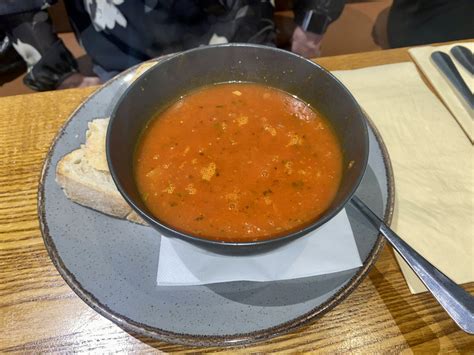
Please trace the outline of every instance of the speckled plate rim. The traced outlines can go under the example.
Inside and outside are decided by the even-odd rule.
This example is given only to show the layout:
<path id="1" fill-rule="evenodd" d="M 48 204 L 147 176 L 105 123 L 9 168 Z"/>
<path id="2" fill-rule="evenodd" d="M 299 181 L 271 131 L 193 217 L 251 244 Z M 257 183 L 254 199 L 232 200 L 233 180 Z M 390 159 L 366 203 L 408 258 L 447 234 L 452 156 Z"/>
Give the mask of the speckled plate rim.
<path id="1" fill-rule="evenodd" d="M 94 295 L 86 291 L 64 264 L 49 233 L 49 229 L 45 214 L 45 197 L 44 180 L 51 166 L 51 157 L 58 141 L 63 136 L 64 132 L 81 108 L 99 92 L 114 82 L 133 72 L 139 68 L 142 63 L 123 72 L 100 87 L 92 93 L 75 109 L 54 138 L 45 158 L 38 186 L 38 212 L 41 232 L 45 246 L 51 260 L 61 276 L 69 286 L 89 307 L 127 331 L 132 332 L 169 343 L 200 347 L 217 346 L 239 346 L 266 341 L 270 339 L 296 330 L 311 323 L 342 302 L 363 280 L 378 257 L 385 243 L 383 236 L 379 234 L 372 249 L 355 275 L 336 293 L 325 302 L 308 312 L 289 321 L 267 328 L 247 333 L 223 335 L 194 335 L 167 331 L 138 322 L 115 312 L 97 300 Z M 386 146 L 378 130 L 370 118 L 365 114 L 369 126 L 372 131 L 381 150 L 387 181 L 387 201 L 384 216 L 385 223 L 390 225 L 393 215 L 395 192 L 395 187 L 392 167 Z M 145 63 L 158 61 L 154 59 Z"/>

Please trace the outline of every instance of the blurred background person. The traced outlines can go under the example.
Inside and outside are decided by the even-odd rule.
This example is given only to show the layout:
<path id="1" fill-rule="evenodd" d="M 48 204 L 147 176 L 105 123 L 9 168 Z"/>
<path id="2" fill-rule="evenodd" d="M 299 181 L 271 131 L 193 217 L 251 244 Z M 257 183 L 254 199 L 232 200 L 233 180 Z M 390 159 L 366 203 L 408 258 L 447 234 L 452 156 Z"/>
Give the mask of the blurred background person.
<path id="1" fill-rule="evenodd" d="M 474 0 L 394 0 L 389 12 L 387 27 L 388 44 L 392 48 L 412 46 L 426 44 L 443 42 L 474 38 Z"/>
<path id="2" fill-rule="evenodd" d="M 8 68 L 24 68 L 11 49 L 15 47 L 29 67 L 23 82 L 35 90 L 46 90 L 93 85 L 105 81 L 131 66 L 152 58 L 202 45 L 235 42 L 244 42 L 275 46 L 276 32 L 275 19 L 279 27 L 278 36 L 287 31 L 285 42 L 279 41 L 278 45 L 310 58 L 319 56 L 327 38 L 326 31 L 341 14 L 345 6 L 346 0 L 294 0 L 292 6 L 289 0 L 279 0 L 277 10 L 292 8 L 289 26 L 282 26 L 274 15 L 275 5 L 274 0 L 70 0 L 65 2 L 70 22 L 79 42 L 92 60 L 92 69 L 88 75 L 81 74 L 74 58 L 54 32 L 46 10 L 56 0 L 24 0 L 20 1 L 0 1 L 0 32 L 8 35 L 4 40 L 4 53 L 0 51 L 0 60 L 11 64 L 1 65 L 0 74 Z M 362 1 L 348 0 L 355 13 L 365 15 L 360 10 L 373 8 L 380 3 L 387 8 L 380 15 L 386 14 L 383 21 L 376 20 L 372 36 L 369 30 L 365 36 L 359 23 L 350 22 L 350 15 L 342 18 L 333 28 L 340 32 L 336 37 L 331 30 L 332 41 L 329 45 L 334 52 L 334 38 L 339 37 L 337 54 L 350 53 L 360 47 L 364 50 L 405 46 L 455 40 L 474 37 L 474 27 L 471 18 L 474 11 L 474 0 L 396 0 Z M 364 46 L 363 41 L 374 43 Z"/>
<path id="3" fill-rule="evenodd" d="M 380 15 L 374 26 L 373 34 L 378 44 L 383 48 L 394 48 L 444 42 L 474 38 L 474 0 L 394 0 L 383 2 L 389 6 Z M 357 1 L 339 0 L 330 0 L 314 2 L 310 5 L 303 1 L 295 3 L 295 22 L 301 26 L 293 32 L 292 51 L 311 57 L 316 51 L 305 51 L 305 47 L 314 43 L 318 43 L 315 47 L 319 48 L 329 25 L 339 17 L 346 3 Z M 303 45 L 300 47 L 296 39 L 301 36 L 305 36 L 314 40 L 302 41 Z M 297 11 L 299 6 L 304 5 L 303 11 Z M 350 31 L 357 32 L 359 28 L 353 27 Z M 302 35 L 299 28 L 307 31 Z M 350 33 L 345 34 L 350 37 Z"/>
<path id="4" fill-rule="evenodd" d="M 88 77 L 79 73 L 75 59 L 54 32 L 46 10 L 55 0 L 24 0 L 20 2 L 0 2 L 0 21 L 3 30 L 28 66 L 28 71 L 24 79 L 25 84 L 35 90 L 48 90 L 93 85 L 107 80 L 123 70 L 149 59 L 203 45 L 240 42 L 275 46 L 275 26 L 273 20 L 274 0 L 70 0 L 65 3 L 70 22 L 80 43 L 92 59 L 94 76 Z M 344 0 L 297 0 L 294 9 L 297 26 L 294 31 L 292 46 L 294 52 L 309 57 L 319 56 L 320 40 L 329 23 L 338 17 L 343 7 Z"/>
<path id="5" fill-rule="evenodd" d="M 5 48 L 5 53 L 10 52 L 9 56 L 13 58 L 12 48 L 20 55 L 27 67 L 27 72 L 23 80 L 26 85 L 34 90 L 43 91 L 61 88 L 95 85 L 99 83 L 99 78 L 85 77 L 79 73 L 77 64 L 74 58 L 54 32 L 46 9 L 54 0 L 23 0 L 21 1 L 0 1 L 0 31 L 6 35 L 3 40 L 11 48 Z"/>

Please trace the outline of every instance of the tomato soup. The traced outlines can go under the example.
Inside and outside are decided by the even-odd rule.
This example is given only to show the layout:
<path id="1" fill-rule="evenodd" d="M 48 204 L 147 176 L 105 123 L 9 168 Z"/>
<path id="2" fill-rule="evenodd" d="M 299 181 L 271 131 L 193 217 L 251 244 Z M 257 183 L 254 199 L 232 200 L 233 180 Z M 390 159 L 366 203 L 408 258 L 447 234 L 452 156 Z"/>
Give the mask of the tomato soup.
<path id="1" fill-rule="evenodd" d="M 135 177 L 138 188 L 144 202 L 153 215 L 166 224 L 179 230 L 212 240 L 241 242 L 272 238 L 302 227 L 312 222 L 328 208 L 335 196 L 341 180 L 342 170 L 342 152 L 337 139 L 326 119 L 307 104 L 285 92 L 258 84 L 246 83 L 225 83 L 202 88 L 182 97 L 149 122 L 138 143 L 135 160 Z"/>

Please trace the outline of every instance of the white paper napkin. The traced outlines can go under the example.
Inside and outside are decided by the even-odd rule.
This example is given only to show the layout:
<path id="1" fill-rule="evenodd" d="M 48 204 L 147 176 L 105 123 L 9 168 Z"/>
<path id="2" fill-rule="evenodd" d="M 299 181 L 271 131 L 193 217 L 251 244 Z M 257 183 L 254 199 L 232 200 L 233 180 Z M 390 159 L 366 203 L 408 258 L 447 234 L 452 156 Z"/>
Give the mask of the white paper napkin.
<path id="1" fill-rule="evenodd" d="M 346 212 L 343 210 L 326 224 L 309 234 L 279 248 L 261 254 L 248 256 L 232 256 L 217 254 L 175 238 L 162 237 L 158 263 L 157 284 L 163 286 L 199 285 L 235 281 L 272 281 L 299 278 L 332 273 L 355 268 L 362 265 L 353 234 Z"/>
<path id="2" fill-rule="evenodd" d="M 429 261 L 457 283 L 474 282 L 474 173 L 473 146 L 451 114 L 424 83 L 414 64 L 407 62 L 353 70 L 332 72 L 348 88 L 377 127 L 388 149 L 394 173 L 396 192 L 395 208 L 391 227 L 407 242 Z M 404 261 L 396 254 L 410 291 L 415 293 L 427 290 Z"/>

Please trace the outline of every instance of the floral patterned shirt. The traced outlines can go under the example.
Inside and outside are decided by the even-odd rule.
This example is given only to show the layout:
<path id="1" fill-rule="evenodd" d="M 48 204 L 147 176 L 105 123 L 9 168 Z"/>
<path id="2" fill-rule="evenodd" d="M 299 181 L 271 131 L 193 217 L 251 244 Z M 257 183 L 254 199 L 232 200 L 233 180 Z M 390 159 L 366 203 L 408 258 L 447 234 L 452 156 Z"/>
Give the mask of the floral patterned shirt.
<path id="1" fill-rule="evenodd" d="M 69 18 L 78 39 L 94 62 L 94 71 L 102 80 L 106 80 L 121 71 L 150 58 L 184 50 L 203 45 L 233 42 L 253 43 L 274 46 L 276 37 L 273 20 L 274 0 L 66 0 L 64 3 L 68 12 Z M 53 32 L 45 11 L 40 11 L 56 1 L 54 0 L 0 0 L 0 22 L 7 24 L 7 32 L 18 51 L 28 64 L 29 70 L 24 82 L 38 90 L 54 88 L 64 75 L 77 71 L 77 67 L 72 56 L 57 38 L 52 37 Z M 295 12 L 311 8 L 330 13 L 332 18 L 337 18 L 342 10 L 345 0 L 296 0 Z M 49 24 L 51 34 L 46 33 Z M 40 45 L 47 42 L 48 46 Z"/>

